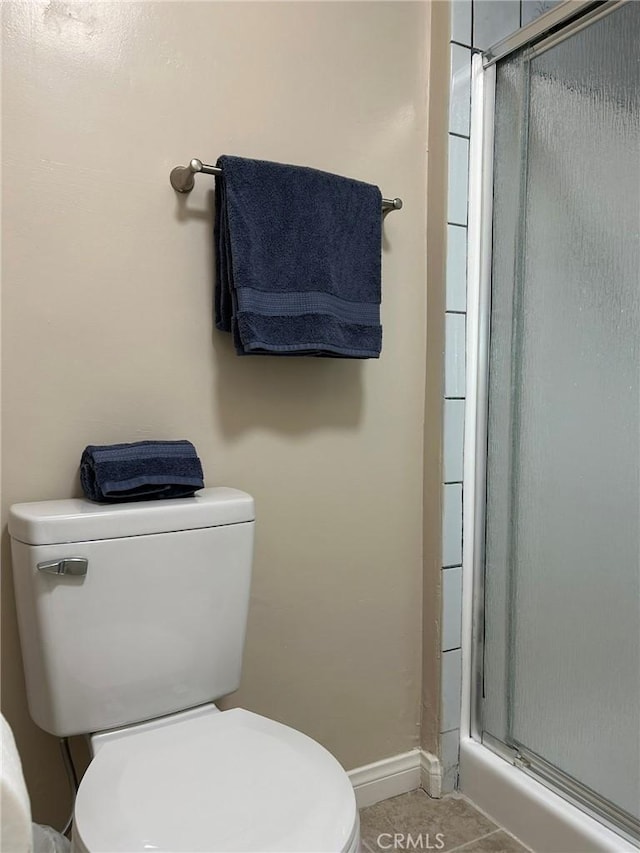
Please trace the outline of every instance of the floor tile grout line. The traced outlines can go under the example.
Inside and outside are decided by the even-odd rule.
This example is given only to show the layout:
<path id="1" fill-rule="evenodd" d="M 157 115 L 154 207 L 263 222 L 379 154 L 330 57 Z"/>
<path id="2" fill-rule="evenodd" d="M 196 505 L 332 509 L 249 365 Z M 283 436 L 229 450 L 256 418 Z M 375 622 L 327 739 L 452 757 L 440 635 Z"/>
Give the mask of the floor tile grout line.
<path id="1" fill-rule="evenodd" d="M 470 845 L 483 840 L 499 832 L 505 832 L 505 834 L 510 835 L 500 827 L 497 827 L 490 832 L 467 841 L 453 848 L 449 848 L 445 853 L 458 853 L 458 851 L 462 851 Z M 369 853 L 375 853 L 368 842 L 361 838 L 361 843 Z M 515 838 L 513 840 L 518 841 Z"/>
<path id="2" fill-rule="evenodd" d="M 470 845 L 476 843 L 489 837 L 497 833 L 498 832 L 502 831 L 500 827 L 498 827 L 490 832 L 466 842 L 462 844 L 448 850 L 447 853 L 455 853 L 458 851 L 463 850 Z"/>
<path id="3" fill-rule="evenodd" d="M 448 800 L 459 800 L 467 804 L 474 812 L 485 817 L 489 825 L 494 827 L 494 829 L 466 841 L 458 840 L 454 847 L 449 849 L 446 853 L 472 853 L 473 846 L 501 832 L 517 846 L 512 850 L 520 850 L 524 853 L 534 853 L 529 848 L 523 845 L 521 841 L 504 827 L 495 823 L 492 818 L 480 809 L 467 797 L 459 791 L 455 791 L 436 801 L 431 801 L 437 805 Z M 361 834 L 361 845 L 360 853 L 382 853 L 382 849 L 370 839 L 366 840 Z M 395 821 L 389 822 L 389 815 L 385 822 L 392 831 L 406 831 L 404 825 L 398 830 L 395 825 Z M 409 794 L 405 794 L 389 799 L 395 799 L 406 801 Z M 376 806 L 375 805 L 359 811 L 368 811 Z M 426 793 L 422 792 L 425 798 L 429 799 Z M 413 812 L 413 803 L 409 811 Z M 412 793 L 418 793 L 418 789 Z"/>

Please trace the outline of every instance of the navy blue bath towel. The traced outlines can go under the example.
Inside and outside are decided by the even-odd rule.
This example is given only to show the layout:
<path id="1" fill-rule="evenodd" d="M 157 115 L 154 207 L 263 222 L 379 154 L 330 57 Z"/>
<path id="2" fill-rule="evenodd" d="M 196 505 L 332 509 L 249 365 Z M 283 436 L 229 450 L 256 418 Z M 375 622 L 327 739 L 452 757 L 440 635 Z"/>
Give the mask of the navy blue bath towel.
<path id="1" fill-rule="evenodd" d="M 380 323 L 382 198 L 379 187 L 309 168 L 223 155 L 217 162 L 223 174 L 216 177 L 216 220 L 217 274 L 215 308 L 217 329 L 232 333 L 237 354 L 308 355 L 359 358 L 378 358 L 383 335 Z"/>
<path id="2" fill-rule="evenodd" d="M 185 497 L 204 486 L 202 466 L 193 444 L 186 440 L 172 441 L 148 441 L 100 446 L 88 445 L 83 452 L 80 467 L 81 484 L 87 498 L 96 502 L 146 500 Z"/>

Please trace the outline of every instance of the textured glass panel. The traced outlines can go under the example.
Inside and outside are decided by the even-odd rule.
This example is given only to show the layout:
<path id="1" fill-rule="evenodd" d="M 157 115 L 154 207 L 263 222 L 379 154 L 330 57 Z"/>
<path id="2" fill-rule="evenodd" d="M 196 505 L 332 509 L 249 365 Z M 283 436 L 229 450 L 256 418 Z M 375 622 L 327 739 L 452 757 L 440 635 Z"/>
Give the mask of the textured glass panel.
<path id="1" fill-rule="evenodd" d="M 640 818 L 640 55 L 636 46 L 640 25 L 640 3 L 630 3 L 537 56 L 526 52 L 498 68 L 496 120 L 494 241 L 487 522 L 487 612 L 484 729 L 505 741 L 522 745 L 630 813 Z"/>
<path id="2" fill-rule="evenodd" d="M 494 230 L 492 284 L 490 374 L 488 439 L 487 527 L 485 587 L 487 610 L 485 616 L 485 701 L 483 711 L 483 728 L 504 742 L 507 732 L 510 607 L 508 602 L 510 574 L 506 571 L 509 564 L 509 515 L 511 484 L 511 438 L 512 397 L 511 393 L 512 341 L 516 252 L 516 229 L 519 219 L 521 152 L 523 148 L 524 73 L 521 60 L 517 58 L 497 66 L 496 95 L 494 178 Z"/>

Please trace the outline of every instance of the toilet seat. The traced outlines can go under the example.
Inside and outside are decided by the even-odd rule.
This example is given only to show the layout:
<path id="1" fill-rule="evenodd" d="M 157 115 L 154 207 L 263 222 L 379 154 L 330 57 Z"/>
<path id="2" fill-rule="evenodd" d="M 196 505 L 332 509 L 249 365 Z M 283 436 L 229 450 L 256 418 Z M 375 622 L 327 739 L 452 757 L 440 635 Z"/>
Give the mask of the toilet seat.
<path id="1" fill-rule="evenodd" d="M 344 853 L 358 848 L 359 822 L 353 789 L 344 770 L 330 753 L 309 737 L 291 728 L 240 708 L 191 718 L 115 740 L 102 746 L 89 766 L 78 791 L 75 809 L 73 850 L 94 853 L 130 853 L 145 851 L 208 853 L 220 851 Z"/>

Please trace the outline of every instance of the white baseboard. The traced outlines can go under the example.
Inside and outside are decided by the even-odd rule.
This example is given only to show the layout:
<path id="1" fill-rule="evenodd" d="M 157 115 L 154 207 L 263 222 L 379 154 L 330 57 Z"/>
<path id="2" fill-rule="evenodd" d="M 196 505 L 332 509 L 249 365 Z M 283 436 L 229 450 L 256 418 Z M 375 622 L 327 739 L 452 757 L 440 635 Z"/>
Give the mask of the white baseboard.
<path id="1" fill-rule="evenodd" d="M 443 770 L 440 759 L 436 756 L 423 750 L 420 750 L 421 787 L 433 798 L 442 798 Z"/>
<path id="2" fill-rule="evenodd" d="M 355 791 L 358 808 L 363 808 L 384 800 L 422 787 L 431 796 L 438 799 L 441 795 L 442 773 L 440 761 L 436 756 L 419 749 L 415 749 L 408 752 L 393 756 L 350 771 L 348 774 Z"/>

